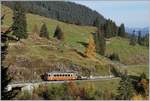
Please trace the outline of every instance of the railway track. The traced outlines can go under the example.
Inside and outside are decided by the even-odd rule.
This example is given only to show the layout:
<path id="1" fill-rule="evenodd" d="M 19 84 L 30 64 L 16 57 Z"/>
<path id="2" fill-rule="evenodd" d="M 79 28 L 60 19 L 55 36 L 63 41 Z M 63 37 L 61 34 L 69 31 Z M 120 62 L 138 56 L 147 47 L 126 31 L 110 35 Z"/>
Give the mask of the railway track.
<path id="1" fill-rule="evenodd" d="M 71 82 L 69 81 L 43 81 L 39 80 L 41 81 L 37 81 L 23 82 L 17 82 L 11 83 L 7 86 L 7 90 L 9 91 L 13 88 L 18 87 L 28 89 L 29 91 L 34 88 L 40 86 L 38 85 L 47 84 L 53 84 L 53 83 L 57 84 Z M 109 77 L 105 76 L 105 77 L 100 76 L 96 76 L 96 77 L 89 78 L 77 80 L 70 80 L 73 82 L 78 82 L 89 81 L 93 81 L 106 80 L 119 79 L 118 77 L 108 76 Z"/>
<path id="2" fill-rule="evenodd" d="M 71 80 L 74 81 L 84 81 L 97 80 L 104 80 L 117 78 L 111 75 L 109 76 L 100 76 L 86 77 L 82 77 L 81 79 L 75 80 Z M 30 80 L 26 81 L 15 81 L 11 83 L 10 84 L 10 85 L 15 84 L 21 84 L 25 83 L 23 84 L 28 83 L 45 83 L 45 82 L 49 83 L 53 82 L 51 83 L 56 82 L 57 84 L 57 81 L 50 81 L 36 80 Z M 65 80 L 64 82 L 66 82 Z M 59 82 L 59 81 L 58 80 L 58 82 Z M 61 82 L 62 82 L 62 81 L 61 80 Z"/>

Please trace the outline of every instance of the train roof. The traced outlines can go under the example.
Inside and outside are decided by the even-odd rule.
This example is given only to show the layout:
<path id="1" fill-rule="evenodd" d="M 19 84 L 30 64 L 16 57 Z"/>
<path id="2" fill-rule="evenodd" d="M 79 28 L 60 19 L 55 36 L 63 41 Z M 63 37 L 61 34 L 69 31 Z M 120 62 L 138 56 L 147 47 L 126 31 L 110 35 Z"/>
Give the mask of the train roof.
<path id="1" fill-rule="evenodd" d="M 51 72 L 47 72 L 45 73 L 50 74 L 61 73 L 61 74 L 64 73 L 76 73 L 74 72 L 65 72 L 57 71 L 53 71 Z"/>

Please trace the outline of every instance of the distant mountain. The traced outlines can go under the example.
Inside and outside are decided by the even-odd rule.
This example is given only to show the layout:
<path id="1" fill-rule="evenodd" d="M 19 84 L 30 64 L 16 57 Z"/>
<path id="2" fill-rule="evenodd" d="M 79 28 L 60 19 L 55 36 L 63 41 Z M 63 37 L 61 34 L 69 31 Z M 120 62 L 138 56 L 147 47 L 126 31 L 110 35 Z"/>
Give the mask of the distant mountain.
<path id="1" fill-rule="evenodd" d="M 135 30 L 135 34 L 138 35 L 138 32 L 141 31 L 141 34 L 144 35 L 149 33 L 149 27 L 139 28 L 132 28 L 126 27 L 125 30 L 127 33 L 132 34 L 133 34 L 134 29 Z"/>
<path id="2" fill-rule="evenodd" d="M 96 18 L 99 18 L 100 20 L 100 24 L 101 24 L 105 23 L 106 19 L 100 14 L 98 12 L 94 11 L 91 9 L 85 6 L 71 2 L 59 1 L 28 1 L 24 1 L 20 2 L 25 6 L 26 11 L 29 13 L 36 14 L 50 18 L 65 22 L 70 23 L 82 25 L 93 25 L 94 22 Z M 13 8 L 15 4 L 15 2 L 13 1 L 2 1 L 2 4 L 7 6 L 11 8 Z"/>

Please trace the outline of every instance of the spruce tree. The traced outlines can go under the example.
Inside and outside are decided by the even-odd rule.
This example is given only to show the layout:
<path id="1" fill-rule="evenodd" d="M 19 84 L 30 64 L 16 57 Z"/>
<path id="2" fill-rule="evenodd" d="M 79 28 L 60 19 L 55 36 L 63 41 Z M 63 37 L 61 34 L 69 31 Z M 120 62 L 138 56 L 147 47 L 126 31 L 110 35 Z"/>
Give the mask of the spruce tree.
<path id="1" fill-rule="evenodd" d="M 102 26 L 104 27 L 104 31 L 105 35 L 104 33 L 105 38 L 110 38 L 117 35 L 117 26 L 116 25 L 112 20 L 109 19 L 105 21 L 107 22 Z"/>
<path id="2" fill-rule="evenodd" d="M 64 40 L 64 34 L 59 26 L 57 26 L 53 37 L 57 38 L 59 40 Z"/>
<path id="3" fill-rule="evenodd" d="M 94 33 L 94 38 L 96 45 L 96 52 L 102 55 L 105 55 L 106 41 L 104 37 L 104 30 L 101 26 L 97 31 L 98 32 Z"/>
<path id="4" fill-rule="evenodd" d="M 122 37 L 126 37 L 125 29 L 124 24 L 121 24 L 118 30 L 118 36 Z"/>
<path id="5" fill-rule="evenodd" d="M 112 36 L 111 33 L 112 35 L 111 23 L 110 24 L 109 19 L 106 24 L 105 32 L 105 36 L 106 38 L 110 38 Z"/>
<path id="6" fill-rule="evenodd" d="M 14 16 L 13 19 L 13 23 L 12 27 L 14 28 L 13 35 L 14 35 L 20 39 L 23 39 L 21 38 L 26 39 L 28 36 L 27 32 L 27 28 L 26 15 L 25 10 L 21 2 L 17 2 L 16 0 L 13 11 Z"/>
<path id="7" fill-rule="evenodd" d="M 149 47 L 149 34 L 146 34 L 144 37 L 144 43 L 146 47 Z"/>
<path id="8" fill-rule="evenodd" d="M 127 74 L 128 73 L 126 73 L 122 75 L 121 78 L 121 79 L 119 83 L 120 86 L 118 88 L 118 94 L 117 99 L 120 100 L 130 100 L 133 95 L 134 91 L 134 89 L 131 81 Z"/>
<path id="9" fill-rule="evenodd" d="M 114 21 L 113 23 L 112 21 L 112 35 L 113 37 L 117 36 L 117 26 Z"/>
<path id="10" fill-rule="evenodd" d="M 96 28 L 100 27 L 100 18 L 98 17 L 97 16 L 93 23 L 93 26 L 98 27 Z"/>
<path id="11" fill-rule="evenodd" d="M 139 31 L 138 34 L 138 44 L 141 45 L 142 44 L 142 40 L 141 31 Z"/>
<path id="12" fill-rule="evenodd" d="M 46 24 L 45 23 L 41 26 L 40 35 L 38 36 L 43 37 L 49 39 L 49 35 Z"/>

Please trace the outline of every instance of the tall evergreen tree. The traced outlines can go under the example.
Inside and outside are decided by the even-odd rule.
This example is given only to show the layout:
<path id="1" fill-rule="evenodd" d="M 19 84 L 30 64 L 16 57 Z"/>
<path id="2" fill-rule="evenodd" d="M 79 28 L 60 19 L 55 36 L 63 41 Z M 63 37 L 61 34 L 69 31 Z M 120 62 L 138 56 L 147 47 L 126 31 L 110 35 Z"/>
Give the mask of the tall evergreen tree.
<path id="1" fill-rule="evenodd" d="M 142 40 L 141 31 L 139 31 L 138 34 L 138 44 L 141 45 L 142 44 Z"/>
<path id="2" fill-rule="evenodd" d="M 125 29 L 124 24 L 121 24 L 118 30 L 118 36 L 122 37 L 126 37 Z"/>
<path id="3" fill-rule="evenodd" d="M 92 33 L 94 34 L 94 38 L 96 45 L 96 52 L 102 55 L 106 54 L 105 53 L 106 43 L 104 36 L 104 29 L 103 28 L 99 28 L 96 33 Z"/>
<path id="4" fill-rule="evenodd" d="M 18 40 L 12 36 L 9 35 L 10 32 L 12 32 L 12 27 L 8 28 L 5 32 L 1 32 L 1 99 L 4 100 L 9 100 L 16 96 L 17 92 L 13 90 L 8 91 L 6 90 L 8 85 L 11 81 L 11 78 L 8 74 L 8 67 L 3 63 L 5 62 L 3 62 L 7 54 L 8 42 L 10 40 Z M 2 22 L 4 18 L 2 16 L 1 20 Z"/>
<path id="5" fill-rule="evenodd" d="M 149 34 L 146 34 L 144 37 L 144 42 L 146 47 L 149 47 Z"/>
<path id="6" fill-rule="evenodd" d="M 104 34 L 105 32 L 104 36 L 107 38 L 110 38 L 116 36 L 117 34 L 117 27 L 115 23 L 116 22 L 111 21 L 113 20 L 108 19 L 107 21 L 106 19 L 106 23 L 102 26 L 104 27 Z"/>
<path id="7" fill-rule="evenodd" d="M 117 34 L 117 26 L 115 22 L 112 22 L 112 35 L 113 37 L 117 36 L 118 32 Z"/>
<path id="8" fill-rule="evenodd" d="M 133 87 L 132 83 L 130 79 L 127 74 L 128 73 L 126 73 L 122 75 L 121 78 L 119 85 L 120 85 L 118 88 L 118 95 L 117 99 L 122 100 L 130 100 L 133 95 L 134 90 Z"/>
<path id="9" fill-rule="evenodd" d="M 57 26 L 54 34 L 54 37 L 58 39 L 59 40 L 64 40 L 64 34 L 59 26 Z"/>
<path id="10" fill-rule="evenodd" d="M 24 38 L 25 40 L 28 36 L 27 32 L 27 28 L 26 15 L 25 10 L 21 2 L 17 2 L 16 0 L 14 7 L 13 11 L 14 9 L 13 13 L 14 15 L 13 19 L 13 23 L 12 27 L 16 28 L 15 29 L 13 32 L 13 36 L 14 35 L 20 39 Z"/>
<path id="11" fill-rule="evenodd" d="M 93 23 L 93 26 L 98 27 L 100 27 L 101 22 L 100 24 L 100 18 L 98 17 L 97 16 Z"/>
<path id="12" fill-rule="evenodd" d="M 144 46 L 149 47 L 149 34 L 146 34 L 142 36 L 141 33 L 141 31 L 139 31 L 138 34 L 138 44 Z"/>
<path id="13" fill-rule="evenodd" d="M 46 37 L 45 38 L 49 39 L 49 35 L 46 24 L 45 23 L 41 26 L 40 35 L 38 36 L 42 37 Z"/>
<path id="14" fill-rule="evenodd" d="M 112 32 L 110 20 L 108 20 L 107 20 L 105 25 L 104 23 L 104 29 L 105 27 L 104 33 L 106 34 L 104 34 L 106 38 L 110 38 L 112 35 L 111 36 Z"/>

